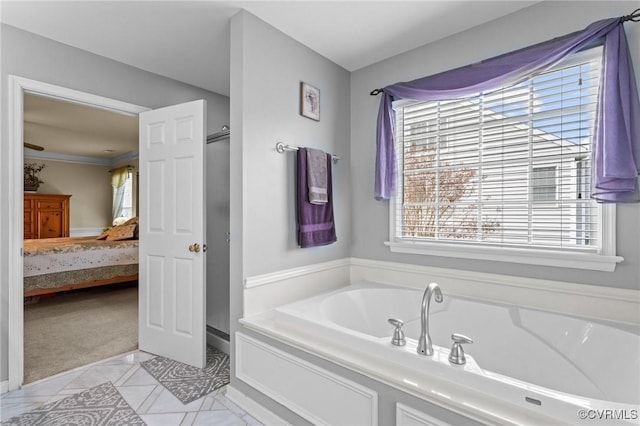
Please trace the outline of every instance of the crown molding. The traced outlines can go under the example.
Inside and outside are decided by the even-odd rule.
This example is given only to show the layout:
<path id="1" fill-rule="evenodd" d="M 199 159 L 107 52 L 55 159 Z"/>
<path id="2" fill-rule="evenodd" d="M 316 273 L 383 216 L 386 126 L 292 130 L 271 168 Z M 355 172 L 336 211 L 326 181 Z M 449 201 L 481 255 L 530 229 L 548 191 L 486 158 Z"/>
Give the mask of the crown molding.
<path id="1" fill-rule="evenodd" d="M 100 158 L 94 157 L 48 152 L 42 152 L 24 148 L 24 158 L 65 162 L 104 166 L 112 167 L 138 158 L 138 151 L 133 151 L 114 158 Z"/>

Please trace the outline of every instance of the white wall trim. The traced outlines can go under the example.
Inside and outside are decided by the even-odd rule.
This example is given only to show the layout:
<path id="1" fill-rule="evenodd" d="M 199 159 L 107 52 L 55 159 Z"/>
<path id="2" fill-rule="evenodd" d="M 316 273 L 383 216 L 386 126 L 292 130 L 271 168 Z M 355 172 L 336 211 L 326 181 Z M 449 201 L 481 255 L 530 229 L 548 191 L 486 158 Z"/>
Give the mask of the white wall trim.
<path id="1" fill-rule="evenodd" d="M 275 425 L 290 426 L 292 425 L 263 406 L 239 391 L 231 385 L 228 385 L 226 389 L 226 397 L 250 414 L 254 418 L 265 425 Z"/>
<path id="2" fill-rule="evenodd" d="M 9 390 L 18 389 L 22 384 L 24 371 L 23 288 L 23 261 L 21 254 L 23 235 L 23 160 L 24 156 L 23 137 L 24 110 L 23 105 L 24 92 L 106 110 L 130 116 L 136 116 L 140 113 L 149 110 L 149 108 L 63 87 L 9 74 L 8 81 L 8 144 L 8 163 L 7 178 L 9 208 L 7 214 L 7 219 L 9 226 L 7 262 L 9 283 L 8 290 L 8 372 Z"/>
<path id="3" fill-rule="evenodd" d="M 248 277 L 244 280 L 243 315 L 250 316 L 263 312 L 281 305 L 346 285 L 350 284 L 350 257 L 337 260 L 309 265 L 266 274 Z"/>
<path id="4" fill-rule="evenodd" d="M 299 278 L 303 276 L 350 266 L 350 257 L 336 260 L 293 268 L 255 276 L 247 277 L 244 282 L 245 289 L 247 289 L 270 284 L 293 278 Z"/>
<path id="5" fill-rule="evenodd" d="M 55 99 L 96 108 L 102 109 L 116 113 L 131 116 L 136 116 L 142 112 L 150 110 L 150 108 L 129 103 L 64 87 L 12 75 L 9 76 L 10 85 L 16 84 L 26 93 L 30 93 Z"/>
<path id="6" fill-rule="evenodd" d="M 110 159 L 77 155 L 48 152 L 41 152 L 28 149 L 24 149 L 24 157 L 31 159 L 64 162 L 93 165 L 102 166 L 110 166 L 112 162 Z"/>
<path id="7" fill-rule="evenodd" d="M 23 263 L 20 250 L 22 245 L 23 235 L 23 197 L 22 193 L 23 185 L 23 94 L 26 88 L 14 77 L 9 75 L 8 118 L 9 116 L 8 131 L 9 135 L 8 152 L 10 160 L 8 166 L 8 188 L 9 202 L 8 217 L 9 227 L 7 260 L 8 264 L 8 342 L 7 346 L 8 362 L 8 386 L 10 391 L 19 388 L 23 379 Z"/>
<path id="8" fill-rule="evenodd" d="M 441 285 L 443 292 L 455 295 L 475 298 L 489 301 L 506 303 L 572 315 L 636 324 L 640 324 L 640 291 L 582 284 L 470 271 L 449 269 L 375 260 L 351 258 L 351 282 L 365 280 L 394 285 L 423 289 L 429 282 L 436 281 Z"/>
<path id="9" fill-rule="evenodd" d="M 66 154 L 50 152 L 42 152 L 24 148 L 24 158 L 64 162 L 84 164 L 103 166 L 116 166 L 125 162 L 137 159 L 139 155 L 137 151 L 130 152 L 114 158 L 105 158 Z"/>
<path id="10" fill-rule="evenodd" d="M 558 267 L 613 272 L 617 264 L 623 261 L 624 257 L 592 253 L 568 252 L 519 248 L 513 248 L 501 246 L 474 246 L 466 244 L 439 242 L 420 242 L 399 241 L 395 242 L 384 242 L 391 252 L 468 259 L 475 259 L 504 262 Z"/>
<path id="11" fill-rule="evenodd" d="M 8 392 L 9 385 L 9 381 L 7 380 L 0 382 L 0 394 L 3 394 Z"/>
<path id="12" fill-rule="evenodd" d="M 84 228 L 71 228 L 70 231 L 70 237 L 96 236 L 100 235 L 103 231 L 103 228 L 90 227 L 86 227 Z"/>
<path id="13" fill-rule="evenodd" d="M 314 424 L 321 425 L 332 425 L 331 417 L 336 415 L 332 411 L 332 399 L 340 397 L 343 404 L 352 408 L 348 413 L 340 413 L 345 419 L 346 424 L 368 424 L 374 426 L 378 425 L 378 396 L 376 392 L 359 384 L 267 344 L 236 331 L 236 348 L 235 355 L 236 377 Z M 246 368 L 248 364 L 259 365 L 260 372 L 256 373 Z M 319 394 L 318 398 L 305 396 L 297 397 L 306 391 Z M 286 389 L 286 395 L 277 388 Z"/>

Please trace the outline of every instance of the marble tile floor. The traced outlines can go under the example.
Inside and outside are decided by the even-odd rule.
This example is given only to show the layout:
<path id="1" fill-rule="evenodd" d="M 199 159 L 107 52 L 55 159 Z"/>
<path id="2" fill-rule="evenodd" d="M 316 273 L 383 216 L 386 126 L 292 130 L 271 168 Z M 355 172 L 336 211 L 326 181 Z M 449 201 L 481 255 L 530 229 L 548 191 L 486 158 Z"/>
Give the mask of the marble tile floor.
<path id="1" fill-rule="evenodd" d="M 139 350 L 67 372 L 23 386 L 22 389 L 6 393 L 0 396 L 0 421 L 5 421 L 12 417 L 29 411 L 39 406 L 85 390 L 110 380 L 126 401 L 149 426 L 161 425 L 174 426 L 191 425 L 260 426 L 261 424 L 225 396 L 226 387 L 221 388 L 185 406 L 139 365 L 154 356 Z"/>

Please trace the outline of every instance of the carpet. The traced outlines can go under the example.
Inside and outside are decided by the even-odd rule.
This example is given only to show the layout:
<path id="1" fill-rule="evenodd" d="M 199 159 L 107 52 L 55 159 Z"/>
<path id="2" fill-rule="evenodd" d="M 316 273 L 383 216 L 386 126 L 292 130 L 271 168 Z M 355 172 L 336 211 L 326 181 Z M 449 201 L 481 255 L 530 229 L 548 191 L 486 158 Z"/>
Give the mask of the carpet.
<path id="1" fill-rule="evenodd" d="M 207 356 L 205 369 L 201 369 L 176 361 L 160 356 L 142 362 L 141 366 L 146 370 L 168 390 L 185 405 L 192 402 L 229 383 L 229 355 L 210 346 L 207 346 Z"/>
<path id="2" fill-rule="evenodd" d="M 143 421 L 128 404 L 110 381 L 82 392 L 48 404 L 18 416 L 11 418 L 1 425 L 39 426 L 59 425 L 98 426 L 133 425 L 146 425 Z"/>
<path id="3" fill-rule="evenodd" d="M 119 284 L 112 286 L 105 286 L 65 293 L 59 293 L 54 297 L 48 298 L 42 297 L 39 303 L 24 306 L 24 342 L 25 384 L 65 371 L 137 349 L 138 333 L 138 288 Z"/>

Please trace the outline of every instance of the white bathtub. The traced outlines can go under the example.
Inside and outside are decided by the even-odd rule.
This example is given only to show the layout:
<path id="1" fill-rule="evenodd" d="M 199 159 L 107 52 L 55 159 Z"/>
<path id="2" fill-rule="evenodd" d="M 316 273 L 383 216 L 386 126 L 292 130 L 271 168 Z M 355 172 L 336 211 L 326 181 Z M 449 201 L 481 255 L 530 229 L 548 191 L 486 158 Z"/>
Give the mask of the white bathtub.
<path id="1" fill-rule="evenodd" d="M 317 354 L 376 378 L 395 387 L 471 417 L 488 422 L 510 424 L 543 422 L 573 424 L 581 423 L 580 414 L 590 417 L 583 424 L 638 423 L 640 404 L 640 332 L 637 326 L 598 322 L 535 310 L 450 296 L 443 286 L 444 303 L 431 302 L 430 324 L 435 353 L 432 357 L 416 355 L 422 291 L 371 283 L 358 283 L 339 290 L 277 308 L 270 314 L 272 334 L 290 343 L 300 342 L 299 346 L 309 349 L 309 341 Z M 464 346 L 468 362 L 463 367 L 448 363 L 452 332 L 472 337 L 475 343 Z M 405 323 L 407 346 L 399 347 L 390 344 L 393 329 L 387 318 L 401 318 Z"/>

